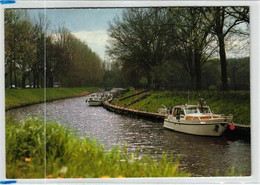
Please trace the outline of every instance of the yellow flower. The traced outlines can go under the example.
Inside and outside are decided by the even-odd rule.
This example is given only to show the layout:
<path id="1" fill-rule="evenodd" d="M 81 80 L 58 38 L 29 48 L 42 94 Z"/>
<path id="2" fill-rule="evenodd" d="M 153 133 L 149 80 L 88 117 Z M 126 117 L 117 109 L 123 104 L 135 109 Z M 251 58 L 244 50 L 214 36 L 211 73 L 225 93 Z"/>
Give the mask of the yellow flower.
<path id="1" fill-rule="evenodd" d="M 125 178 L 121 175 L 120 175 L 118 176 L 116 177 L 118 178 Z"/>
<path id="2" fill-rule="evenodd" d="M 31 160 L 31 158 L 26 158 L 24 159 L 26 162 L 30 162 Z"/>
<path id="3" fill-rule="evenodd" d="M 102 176 L 99 178 L 111 178 L 108 176 Z"/>
<path id="4" fill-rule="evenodd" d="M 52 178 L 54 176 L 50 175 L 45 176 L 48 178 Z"/>
<path id="5" fill-rule="evenodd" d="M 64 177 L 58 176 L 57 179 L 62 179 Z"/>

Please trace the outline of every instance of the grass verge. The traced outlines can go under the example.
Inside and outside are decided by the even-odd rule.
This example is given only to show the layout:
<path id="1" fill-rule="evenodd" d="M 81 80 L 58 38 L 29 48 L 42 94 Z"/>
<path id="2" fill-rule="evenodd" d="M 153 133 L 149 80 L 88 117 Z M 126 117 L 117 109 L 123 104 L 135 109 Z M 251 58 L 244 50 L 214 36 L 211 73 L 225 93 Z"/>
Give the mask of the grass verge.
<path id="1" fill-rule="evenodd" d="M 230 92 L 207 91 L 203 91 L 198 93 L 196 92 L 189 92 L 189 104 L 197 104 L 198 98 L 201 97 L 205 99 L 207 103 L 214 112 L 214 113 L 227 115 L 232 114 L 234 117 L 234 122 L 239 124 L 250 125 L 250 91 L 239 91 L 235 92 L 229 91 Z M 129 108 L 136 109 L 144 111 L 153 112 L 157 112 L 158 108 L 162 107 L 162 103 L 169 108 L 178 105 L 188 104 L 188 92 L 179 92 L 165 91 L 161 92 L 155 91 L 151 91 L 152 95 L 145 98 L 127 107 Z M 115 99 L 112 103 L 122 106 L 125 106 L 138 97 L 133 97 L 130 99 L 125 99 L 122 101 Z M 128 96 L 135 93 L 136 91 L 132 89 L 132 90 L 122 97 L 121 98 Z"/>
<path id="2" fill-rule="evenodd" d="M 46 121 L 46 123 L 38 117 L 25 118 L 21 123 L 8 118 L 6 122 L 6 164 L 7 178 L 45 178 L 45 162 L 46 164 L 46 178 L 104 178 L 111 177 L 115 178 L 126 177 L 187 177 L 191 174 L 178 169 L 178 161 L 168 157 L 166 153 L 158 161 L 151 159 L 148 154 L 142 157 L 137 153 L 133 154 L 129 154 L 126 149 L 115 148 L 108 151 L 96 141 L 88 138 L 89 137 L 80 138 L 68 128 L 64 127 L 57 122 Z"/>
<path id="3" fill-rule="evenodd" d="M 32 104 L 41 103 L 45 101 L 44 98 L 45 97 L 44 93 L 45 93 L 44 89 L 6 89 L 5 92 L 5 109 L 8 110 L 14 108 Z M 94 87 L 87 87 L 85 88 L 46 88 L 46 101 L 50 101 L 58 99 L 60 99 L 85 95 L 88 93 L 92 93 L 100 88 Z"/>

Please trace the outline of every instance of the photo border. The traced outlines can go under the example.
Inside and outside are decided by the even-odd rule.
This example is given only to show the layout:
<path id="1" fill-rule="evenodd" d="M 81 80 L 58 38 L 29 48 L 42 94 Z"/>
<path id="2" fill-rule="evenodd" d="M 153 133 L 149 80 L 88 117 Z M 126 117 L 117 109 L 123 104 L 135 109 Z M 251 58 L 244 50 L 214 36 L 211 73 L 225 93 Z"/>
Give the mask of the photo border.
<path id="1" fill-rule="evenodd" d="M 13 180 L 18 181 L 14 183 L 23 184 L 76 184 L 82 183 L 97 184 L 173 184 L 212 184 L 235 183 L 251 184 L 260 183 L 260 159 L 260 134 L 260 128 L 257 117 L 260 115 L 260 100 L 259 102 L 260 94 L 260 63 L 260 46 L 259 48 L 260 39 L 259 35 L 260 31 L 260 1 L 53 1 L 49 0 L 41 1 L 25 1 L 20 0 L 13 4 L 8 4 L 0 5 L 0 56 L 0 184 Z M 177 177 L 164 178 L 166 177 L 154 178 L 120 178 L 102 179 L 98 178 L 80 179 L 6 179 L 5 152 L 5 96 L 4 53 L 4 10 L 7 8 L 60 8 L 116 8 L 139 7 L 167 7 L 170 6 L 250 6 L 250 24 L 250 37 L 250 102 L 251 124 L 251 176 L 245 177 L 187 177 L 183 178 Z"/>

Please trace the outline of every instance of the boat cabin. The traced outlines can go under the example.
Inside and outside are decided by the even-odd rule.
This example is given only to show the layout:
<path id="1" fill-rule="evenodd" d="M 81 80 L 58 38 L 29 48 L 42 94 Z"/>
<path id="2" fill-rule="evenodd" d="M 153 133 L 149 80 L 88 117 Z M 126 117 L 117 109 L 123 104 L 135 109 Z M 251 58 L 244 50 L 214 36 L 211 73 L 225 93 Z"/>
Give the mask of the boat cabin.
<path id="1" fill-rule="evenodd" d="M 206 119 L 219 118 L 219 116 L 217 115 L 213 115 L 209 107 L 209 106 L 191 105 L 183 105 L 179 106 L 175 106 L 171 114 L 170 115 L 177 120 L 197 120 Z"/>

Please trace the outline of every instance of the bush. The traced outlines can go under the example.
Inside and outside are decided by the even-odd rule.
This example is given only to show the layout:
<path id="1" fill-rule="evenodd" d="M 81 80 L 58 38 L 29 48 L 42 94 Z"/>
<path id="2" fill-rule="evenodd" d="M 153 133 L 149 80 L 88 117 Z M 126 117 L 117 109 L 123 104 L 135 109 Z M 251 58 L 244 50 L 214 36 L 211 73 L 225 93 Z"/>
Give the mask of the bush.
<path id="1" fill-rule="evenodd" d="M 214 85 L 210 85 L 209 88 L 209 90 L 213 91 L 217 90 L 217 87 Z"/>

